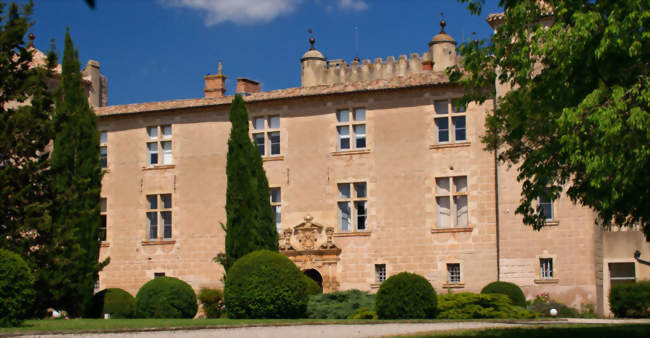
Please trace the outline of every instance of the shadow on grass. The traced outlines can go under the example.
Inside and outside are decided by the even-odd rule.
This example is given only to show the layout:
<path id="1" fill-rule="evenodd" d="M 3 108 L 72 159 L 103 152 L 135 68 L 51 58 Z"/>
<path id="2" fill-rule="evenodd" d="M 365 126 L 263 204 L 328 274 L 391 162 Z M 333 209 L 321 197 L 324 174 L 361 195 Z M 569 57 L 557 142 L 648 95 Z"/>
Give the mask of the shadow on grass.
<path id="1" fill-rule="evenodd" d="M 411 338 L 420 337 L 434 337 L 439 338 L 452 337 L 456 338 L 461 337 L 480 337 L 517 338 L 521 337 L 528 338 L 583 338 L 615 337 L 622 338 L 646 338 L 650 337 L 650 324 L 638 324 L 622 325 L 618 325 L 586 326 L 541 326 L 522 328 L 491 329 L 477 330 L 457 331 L 445 333 L 434 332 L 429 334 L 402 336 Z"/>

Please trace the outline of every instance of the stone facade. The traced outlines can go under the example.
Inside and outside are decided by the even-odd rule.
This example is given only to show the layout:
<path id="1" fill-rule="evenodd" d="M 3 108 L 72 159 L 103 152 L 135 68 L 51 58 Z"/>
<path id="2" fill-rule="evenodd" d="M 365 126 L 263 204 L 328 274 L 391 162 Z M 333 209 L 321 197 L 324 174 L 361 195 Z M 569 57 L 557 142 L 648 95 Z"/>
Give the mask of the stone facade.
<path id="1" fill-rule="evenodd" d="M 530 299 L 543 292 L 574 306 L 592 302 L 603 313 L 609 284 L 608 263 L 634 262 L 633 250 L 641 250 L 642 258 L 650 254 L 650 248 L 638 231 L 606 232 L 595 226 L 593 212 L 563 198 L 552 202 L 553 214 L 550 225 L 538 233 L 523 225 L 520 217 L 514 214 L 520 191 L 515 169 L 496 164 L 494 154 L 484 151 L 480 141 L 486 116 L 495 103 L 471 104 L 464 110 L 453 107 L 451 99 L 464 95 L 462 89 L 449 83 L 441 68 L 458 62 L 453 39 L 443 31 L 432 39 L 427 52 L 407 58 L 346 63 L 339 60 L 328 61 L 313 46 L 302 58 L 302 87 L 262 92 L 253 80 L 241 79 L 251 120 L 251 137 L 263 144 L 263 161 L 271 189 L 279 193 L 272 203 L 279 208 L 280 249 L 304 271 L 319 277 L 325 291 L 351 289 L 376 290 L 382 279 L 405 270 L 425 276 L 440 293 L 446 289 L 479 292 L 484 285 L 498 279 L 518 283 Z M 100 274 L 100 288 L 121 287 L 134 294 L 145 282 L 161 273 L 184 280 L 197 290 L 203 287 L 222 287 L 223 270 L 212 258 L 224 250 L 224 233 L 219 223 L 225 222 L 226 156 L 230 124 L 227 118 L 232 96 L 225 96 L 224 77 L 219 66 L 219 74 L 206 76 L 205 98 L 102 107 L 96 109 L 100 130 L 106 134 L 107 166 L 101 193 L 106 200 L 107 239 L 102 243 L 100 260 L 110 256 L 111 262 Z M 648 278 L 650 268 L 636 263 L 636 279 Z M 552 264 L 552 272 L 542 269 L 542 262 Z"/>

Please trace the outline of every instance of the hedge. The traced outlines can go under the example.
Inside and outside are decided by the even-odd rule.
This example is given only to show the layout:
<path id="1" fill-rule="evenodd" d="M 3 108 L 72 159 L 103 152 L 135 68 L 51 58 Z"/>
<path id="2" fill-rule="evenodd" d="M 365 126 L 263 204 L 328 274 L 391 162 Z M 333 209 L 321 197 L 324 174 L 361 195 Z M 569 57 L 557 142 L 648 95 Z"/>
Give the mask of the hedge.
<path id="1" fill-rule="evenodd" d="M 305 316 L 308 298 L 306 290 L 307 286 L 303 273 L 286 256 L 267 250 L 259 250 L 250 253 L 238 259 L 228 271 L 225 286 L 225 300 L 228 318 L 301 318 Z"/>
<path id="2" fill-rule="evenodd" d="M 34 278 L 26 262 L 17 254 L 4 249 L 0 249 L 0 327 L 13 326 L 17 326 L 21 324 L 23 320 L 29 318 L 31 307 L 35 294 L 34 287 Z"/>
<path id="3" fill-rule="evenodd" d="M 310 296 L 307 308 L 307 317 L 314 319 L 343 319 L 348 318 L 362 308 L 370 309 L 374 309 L 375 305 L 375 295 L 369 293 L 369 292 L 352 289 L 353 290 L 339 291 L 323 294 L 314 295 Z"/>
<path id="4" fill-rule="evenodd" d="M 501 294 L 477 294 L 466 292 L 452 294 L 440 295 L 438 299 L 438 314 L 437 318 L 446 319 L 476 319 L 480 318 L 519 319 L 535 318 L 534 314 L 518 306 L 514 306 L 508 296 Z"/>
<path id="5" fill-rule="evenodd" d="M 621 318 L 625 317 L 636 318 L 650 318 L 650 281 L 645 281 L 643 282 L 625 284 L 620 284 L 611 288 L 609 297 L 610 309 L 615 316 Z"/>
<path id="6" fill-rule="evenodd" d="M 204 314 L 205 314 L 206 318 L 220 318 L 226 315 L 225 306 L 223 299 L 224 297 L 223 291 L 218 289 L 208 288 L 204 288 L 199 291 L 198 298 L 202 305 Z"/>
<path id="7" fill-rule="evenodd" d="M 389 278 L 381 284 L 376 297 L 376 312 L 380 319 L 417 319 L 434 318 L 436 313 L 437 301 L 436 292 L 429 282 L 423 277 L 416 274 L 406 272 L 402 272 Z"/>

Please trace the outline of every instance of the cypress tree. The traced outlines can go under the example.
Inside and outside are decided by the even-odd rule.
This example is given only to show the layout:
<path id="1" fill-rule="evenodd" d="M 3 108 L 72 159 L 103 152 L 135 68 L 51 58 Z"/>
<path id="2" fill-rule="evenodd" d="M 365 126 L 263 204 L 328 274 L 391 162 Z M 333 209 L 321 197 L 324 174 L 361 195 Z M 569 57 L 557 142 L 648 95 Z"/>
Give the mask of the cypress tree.
<path id="1" fill-rule="evenodd" d="M 81 315 L 88 307 L 92 298 L 94 285 L 99 272 L 108 261 L 99 264 L 99 240 L 101 172 L 99 148 L 99 134 L 96 124 L 96 117 L 88 102 L 83 85 L 78 56 L 69 33 L 66 31 L 61 83 L 56 93 L 55 130 L 54 145 L 51 160 L 51 166 L 55 204 L 51 211 L 53 218 L 53 231 L 57 237 L 57 243 L 53 250 L 59 258 L 52 270 L 41 272 L 47 279 L 52 305 L 66 310 L 73 316 Z"/>
<path id="2" fill-rule="evenodd" d="M 253 251 L 261 249 L 278 250 L 277 235 L 273 219 L 273 212 L 270 204 L 268 183 L 260 156 L 249 135 L 248 113 L 243 98 L 237 94 L 233 100 L 229 116 L 232 125 L 228 145 L 227 164 L 226 168 L 227 180 L 226 205 L 227 223 L 224 229 L 226 233 L 225 248 L 225 254 L 219 254 L 215 259 L 223 265 L 226 272 L 232 266 L 237 259 Z"/>
<path id="3" fill-rule="evenodd" d="M 35 67 L 33 63 L 34 49 L 26 45 L 24 37 L 32 23 L 28 20 L 34 5 L 30 3 L 19 6 L 13 3 L 8 8 L 0 1 L 0 247 L 20 254 L 32 270 L 47 269 L 55 258 L 47 253 L 52 240 L 50 210 L 51 201 L 49 171 L 49 154 L 46 148 L 53 136 L 52 111 L 52 99 L 47 87 L 46 79 L 51 77 L 56 61 L 55 55 L 50 53 L 46 67 Z"/>

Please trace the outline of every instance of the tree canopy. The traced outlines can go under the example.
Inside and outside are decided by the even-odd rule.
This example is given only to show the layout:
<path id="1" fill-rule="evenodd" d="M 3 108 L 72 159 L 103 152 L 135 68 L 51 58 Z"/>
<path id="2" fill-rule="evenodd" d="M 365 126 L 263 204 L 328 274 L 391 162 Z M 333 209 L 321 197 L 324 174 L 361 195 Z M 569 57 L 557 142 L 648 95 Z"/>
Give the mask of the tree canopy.
<path id="1" fill-rule="evenodd" d="M 523 215 L 524 223 L 539 229 L 546 223 L 540 207 L 535 207 L 538 196 L 557 200 L 564 190 L 571 200 L 595 210 L 600 224 L 627 226 L 640 225 L 650 240 L 650 78 L 648 74 L 650 63 L 650 2 L 634 0 L 499 0 L 505 15 L 491 19 L 496 31 L 489 39 L 467 41 L 458 48 L 463 57 L 463 70 L 457 67 L 448 69 L 449 78 L 461 84 L 467 90 L 461 104 L 473 101 L 483 102 L 494 94 L 485 88 L 509 88 L 508 92 L 499 92 L 494 111 L 486 120 L 486 134 L 482 139 L 488 150 L 497 151 L 499 161 L 516 166 L 522 187 L 522 198 L 516 212 Z M 466 4 L 471 13 L 480 15 L 484 0 L 457 0 Z"/>

